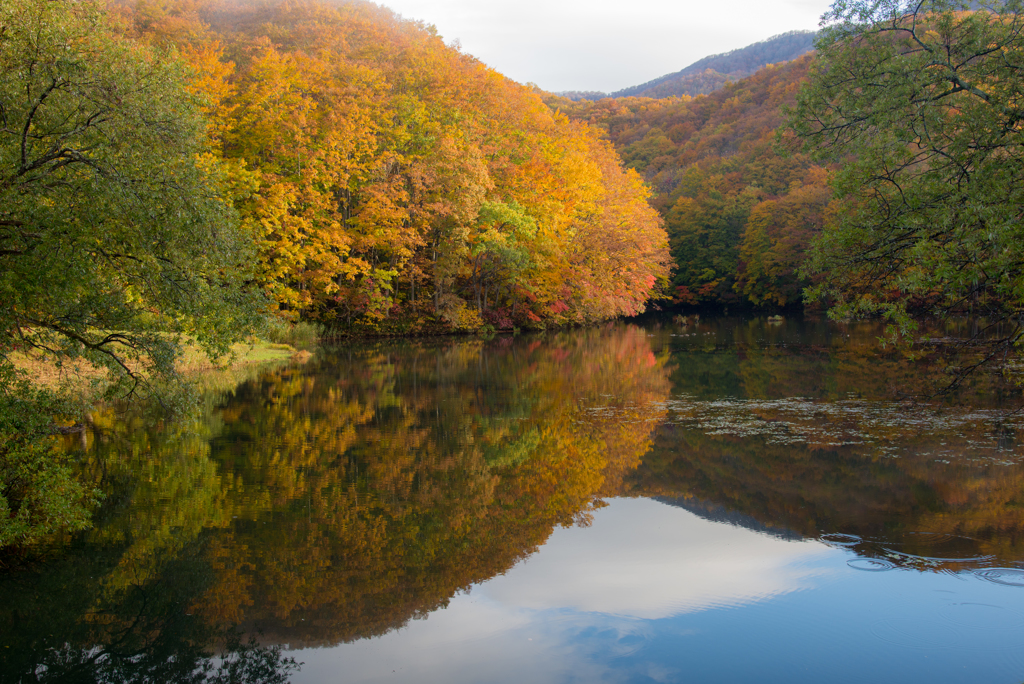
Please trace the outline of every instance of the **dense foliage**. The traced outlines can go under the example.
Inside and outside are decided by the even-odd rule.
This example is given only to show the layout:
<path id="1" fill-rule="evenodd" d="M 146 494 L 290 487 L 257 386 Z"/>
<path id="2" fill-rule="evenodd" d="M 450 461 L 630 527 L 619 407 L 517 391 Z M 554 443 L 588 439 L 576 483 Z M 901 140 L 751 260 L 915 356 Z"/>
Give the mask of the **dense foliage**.
<path id="1" fill-rule="evenodd" d="M 22 0 L 5 0 L 0 7 L 0 271 L 0 351 L 18 347 L 48 351 L 64 359 L 82 358 L 112 371 L 117 391 L 137 386 L 141 363 L 150 370 L 171 374 L 177 334 L 186 333 L 215 350 L 221 349 L 243 329 L 252 307 L 240 294 L 255 250 L 247 233 L 240 229 L 229 204 L 217 197 L 218 168 L 202 157 L 205 127 L 196 100 L 185 91 L 185 69 L 171 54 L 118 39 L 92 4 Z"/>
<path id="2" fill-rule="evenodd" d="M 452 329 L 587 322 L 640 311 L 669 271 L 665 234 L 638 175 L 622 170 L 613 150 L 591 129 L 550 112 L 533 92 L 502 77 L 473 58 L 445 45 L 432 29 L 369 3 L 208 3 L 128 4 L 120 9 L 136 36 L 153 42 L 178 44 L 197 72 L 192 87 L 209 98 L 210 136 L 219 155 L 235 170 L 239 209 L 260 240 L 261 277 L 285 310 L 309 318 L 402 331 L 442 326 Z"/>
<path id="3" fill-rule="evenodd" d="M 174 360 L 185 334 L 214 355 L 251 329 L 260 310 L 260 295 L 246 286 L 255 249 L 249 234 L 242 230 L 231 206 L 216 194 L 221 172 L 203 152 L 205 128 L 197 102 L 185 89 L 185 68 L 170 53 L 121 40 L 92 3 L 4 0 L 0 5 L 0 394 L 0 544 L 30 539 L 62 526 L 76 527 L 85 522 L 80 505 L 88 494 L 70 481 L 48 438 L 60 420 L 76 418 L 82 408 L 50 392 L 29 388 L 16 370 L 13 354 L 45 356 L 67 373 L 86 364 L 106 370 L 106 396 L 136 394 L 144 379 L 175 376 Z"/>
<path id="4" fill-rule="evenodd" d="M 821 229 L 829 207 L 828 171 L 803 153 L 781 154 L 776 131 L 785 121 L 781 108 L 795 103 L 796 94 L 807 75 L 813 57 L 806 56 L 786 64 L 766 68 L 751 77 L 729 85 L 706 97 L 657 99 L 639 98 L 609 99 L 591 103 L 552 99 L 548 102 L 573 117 L 603 128 L 627 164 L 643 175 L 655 192 L 652 203 L 665 217 L 676 271 L 673 278 L 675 300 L 681 303 L 742 303 L 773 307 L 799 304 L 806 281 L 798 274 L 810 242 Z"/>
<path id="5" fill-rule="evenodd" d="M 1021 228 L 1021 208 L 1024 200 L 1024 139 L 1021 134 L 1024 54 L 1022 4 L 1014 0 L 976 3 L 935 0 L 908 2 L 886 0 L 873 2 L 836 2 L 825 18 L 830 23 L 819 42 L 819 61 L 794 117 L 794 126 L 822 158 L 844 159 L 834 185 L 841 208 L 815 248 L 808 269 L 824 279 L 816 291 L 836 301 L 838 315 L 883 313 L 896 322 L 894 332 L 914 329 L 910 311 L 923 308 L 945 315 L 968 312 L 983 315 L 993 324 L 1011 323 L 991 353 L 1004 352 L 1022 339 L 1024 303 L 1024 235 Z"/>

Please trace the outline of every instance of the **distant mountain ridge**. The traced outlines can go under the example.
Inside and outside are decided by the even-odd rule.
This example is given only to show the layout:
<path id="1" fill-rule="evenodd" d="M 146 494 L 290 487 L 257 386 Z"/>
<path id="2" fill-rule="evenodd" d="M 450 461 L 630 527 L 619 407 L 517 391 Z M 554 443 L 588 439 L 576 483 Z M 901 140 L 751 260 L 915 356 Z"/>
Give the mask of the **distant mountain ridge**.
<path id="1" fill-rule="evenodd" d="M 722 87 L 726 82 L 738 80 L 751 75 L 767 65 L 790 61 L 813 50 L 816 31 L 790 31 L 730 52 L 707 56 L 677 72 L 665 75 L 642 84 L 620 90 L 610 94 L 591 91 L 571 91 L 557 94 L 575 101 L 625 97 L 641 97 L 662 98 L 684 95 L 694 96 L 708 94 Z"/>

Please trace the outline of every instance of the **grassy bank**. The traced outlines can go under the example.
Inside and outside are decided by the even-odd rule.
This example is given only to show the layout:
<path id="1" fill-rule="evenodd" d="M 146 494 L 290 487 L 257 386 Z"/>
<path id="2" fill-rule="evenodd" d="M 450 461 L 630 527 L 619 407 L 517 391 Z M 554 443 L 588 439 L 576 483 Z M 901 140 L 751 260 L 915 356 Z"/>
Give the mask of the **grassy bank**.
<path id="1" fill-rule="evenodd" d="M 297 349 L 289 344 L 257 340 L 233 345 L 230 354 L 218 359 L 212 359 L 193 343 L 185 346 L 176 366 L 179 372 L 187 376 L 204 376 L 210 374 L 223 374 L 264 365 L 273 365 L 295 361 L 304 361 L 312 356 L 310 351 Z M 17 368 L 26 372 L 31 381 L 38 386 L 50 388 L 66 383 L 84 390 L 103 377 L 105 370 L 84 362 L 65 362 L 58 364 L 52 357 L 36 352 L 14 352 L 8 356 Z"/>

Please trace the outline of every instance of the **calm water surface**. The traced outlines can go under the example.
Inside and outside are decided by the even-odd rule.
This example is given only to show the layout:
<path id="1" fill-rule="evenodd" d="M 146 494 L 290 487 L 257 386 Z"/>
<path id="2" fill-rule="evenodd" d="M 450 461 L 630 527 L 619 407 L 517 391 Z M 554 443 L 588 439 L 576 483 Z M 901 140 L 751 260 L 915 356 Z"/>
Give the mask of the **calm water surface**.
<path id="1" fill-rule="evenodd" d="M 661 320 L 515 338 L 393 341 L 325 349 L 308 364 L 257 375 L 229 392 L 210 392 L 202 416 L 175 424 L 146 413 L 102 413 L 74 448 L 82 475 L 107 494 L 94 529 L 10 562 L 0 581 L 0 681 L 473 682 L 1024 682 L 1024 450 L 1018 440 L 1024 417 L 1010 411 L 1020 399 L 995 376 L 980 375 L 943 402 L 909 402 L 932 387 L 939 367 L 878 349 L 876 327 L 812 321 L 724 318 L 698 321 Z"/>

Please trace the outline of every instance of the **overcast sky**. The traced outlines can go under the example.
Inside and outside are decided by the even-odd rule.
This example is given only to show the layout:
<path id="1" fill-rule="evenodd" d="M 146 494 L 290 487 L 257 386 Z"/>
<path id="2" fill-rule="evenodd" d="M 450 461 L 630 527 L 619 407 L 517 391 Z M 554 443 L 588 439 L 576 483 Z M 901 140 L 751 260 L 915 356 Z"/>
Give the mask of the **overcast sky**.
<path id="1" fill-rule="evenodd" d="M 817 29 L 818 19 L 831 0 L 376 0 L 407 18 L 433 24 L 448 43 L 458 40 L 464 50 L 515 81 L 532 82 L 549 91 L 580 90 L 617 91 L 681 69 L 707 55 L 730 51 L 790 30 Z"/>

